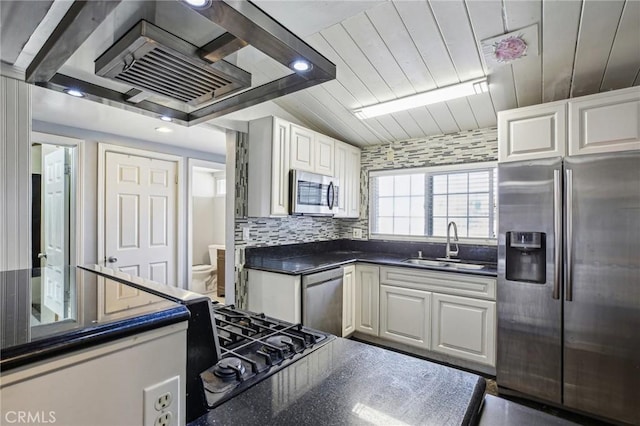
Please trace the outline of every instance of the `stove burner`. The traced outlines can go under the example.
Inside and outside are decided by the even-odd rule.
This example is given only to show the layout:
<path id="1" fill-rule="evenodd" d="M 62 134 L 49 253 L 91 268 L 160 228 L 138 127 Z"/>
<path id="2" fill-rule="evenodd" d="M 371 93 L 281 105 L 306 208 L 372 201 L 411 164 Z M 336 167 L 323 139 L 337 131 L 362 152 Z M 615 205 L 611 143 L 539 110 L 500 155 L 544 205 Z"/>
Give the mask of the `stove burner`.
<path id="1" fill-rule="evenodd" d="M 245 368 L 240 358 L 235 357 L 229 357 L 221 359 L 214 367 L 213 371 L 215 375 L 226 381 L 234 379 L 241 380 L 244 373 L 245 372 Z"/>
<path id="2" fill-rule="evenodd" d="M 290 337 L 282 335 L 276 335 L 266 339 L 264 342 L 275 347 L 273 348 L 266 345 L 266 349 L 272 351 L 277 349 L 286 350 L 290 349 L 293 341 Z"/>

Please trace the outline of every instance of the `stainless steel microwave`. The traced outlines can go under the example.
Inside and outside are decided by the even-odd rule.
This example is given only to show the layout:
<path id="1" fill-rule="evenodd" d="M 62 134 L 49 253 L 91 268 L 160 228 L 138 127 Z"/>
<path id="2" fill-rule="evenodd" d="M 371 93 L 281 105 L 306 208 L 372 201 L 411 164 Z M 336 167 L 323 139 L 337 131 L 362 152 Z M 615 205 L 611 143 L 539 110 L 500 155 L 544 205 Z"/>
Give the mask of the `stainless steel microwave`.
<path id="1" fill-rule="evenodd" d="M 332 177 L 304 171 L 291 169 L 291 192 L 290 213 L 296 215 L 330 216 L 335 214 L 338 206 L 338 192 L 339 190 L 338 179 Z"/>

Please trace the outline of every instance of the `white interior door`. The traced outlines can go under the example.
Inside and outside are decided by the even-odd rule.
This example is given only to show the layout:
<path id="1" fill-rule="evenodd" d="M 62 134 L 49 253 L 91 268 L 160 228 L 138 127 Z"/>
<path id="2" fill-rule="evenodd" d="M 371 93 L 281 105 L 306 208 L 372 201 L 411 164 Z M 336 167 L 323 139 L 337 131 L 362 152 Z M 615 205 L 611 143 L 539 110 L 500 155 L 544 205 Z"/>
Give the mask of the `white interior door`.
<path id="1" fill-rule="evenodd" d="M 69 193 L 65 176 L 67 172 L 66 153 L 64 148 L 57 148 L 43 156 L 43 184 L 42 188 L 43 198 L 43 244 L 44 250 L 42 254 L 45 260 L 42 272 L 44 305 L 57 315 L 64 317 L 65 265 L 69 265 L 68 252 L 68 235 Z"/>
<path id="2" fill-rule="evenodd" d="M 133 276 L 137 276 L 173 286 L 177 286 L 177 194 L 177 164 L 174 162 L 138 156 L 107 152 L 105 163 L 105 255 L 107 265 Z M 128 299 L 136 295 L 126 293 Z"/>

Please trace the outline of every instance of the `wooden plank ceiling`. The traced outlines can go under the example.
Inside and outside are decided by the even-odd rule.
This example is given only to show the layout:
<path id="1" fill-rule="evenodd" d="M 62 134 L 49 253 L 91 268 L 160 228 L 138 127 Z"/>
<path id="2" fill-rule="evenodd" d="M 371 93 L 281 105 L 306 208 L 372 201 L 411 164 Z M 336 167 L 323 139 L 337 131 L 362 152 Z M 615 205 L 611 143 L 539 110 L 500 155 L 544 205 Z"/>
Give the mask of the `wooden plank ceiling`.
<path id="1" fill-rule="evenodd" d="M 516 0 L 415 0 L 371 3 L 363 10 L 304 37 L 305 41 L 335 63 L 338 71 L 337 80 L 277 99 L 276 104 L 317 130 L 359 146 L 480 128 L 495 125 L 497 111 L 590 94 L 640 84 L 640 0 L 570 0 L 566 1 Z M 361 107 L 484 76 L 488 76 L 491 92 L 365 120 L 356 119 L 351 110 Z M 480 41 L 538 23 L 540 54 L 495 68 L 488 68 L 482 56 Z M 282 76 L 287 70 L 270 64 L 265 60 L 246 65 L 257 79 L 266 81 Z M 279 13 L 280 9 L 273 7 L 268 12 L 287 27 L 296 14 Z M 332 2 L 318 1 L 316 12 L 326 20 Z M 305 3 L 305 13 L 315 13 L 309 3 Z"/>

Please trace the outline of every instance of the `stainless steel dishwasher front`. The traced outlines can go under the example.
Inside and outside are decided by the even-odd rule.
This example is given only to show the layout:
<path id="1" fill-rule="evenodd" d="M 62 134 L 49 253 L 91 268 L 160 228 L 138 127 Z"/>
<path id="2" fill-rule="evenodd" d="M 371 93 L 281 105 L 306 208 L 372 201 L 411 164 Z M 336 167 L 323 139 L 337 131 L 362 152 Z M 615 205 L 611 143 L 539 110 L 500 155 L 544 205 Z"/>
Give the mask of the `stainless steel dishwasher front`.
<path id="1" fill-rule="evenodd" d="M 343 286 L 343 268 L 339 267 L 325 271 L 302 276 L 302 322 L 305 326 L 339 336 L 342 335 Z"/>

